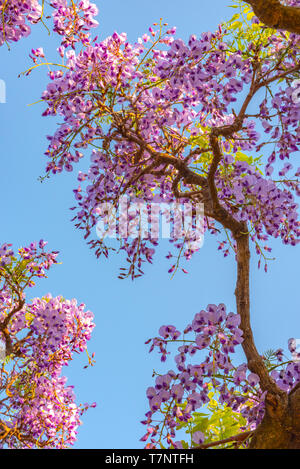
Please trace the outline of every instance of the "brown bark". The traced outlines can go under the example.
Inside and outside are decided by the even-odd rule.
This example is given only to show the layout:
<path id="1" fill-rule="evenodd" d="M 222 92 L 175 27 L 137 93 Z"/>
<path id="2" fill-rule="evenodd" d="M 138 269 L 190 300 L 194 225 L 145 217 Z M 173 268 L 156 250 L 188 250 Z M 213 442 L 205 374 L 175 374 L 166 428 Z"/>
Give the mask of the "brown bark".
<path id="1" fill-rule="evenodd" d="M 261 424 L 255 432 L 250 444 L 250 449 L 300 449 L 300 389 L 298 385 L 287 395 L 283 396 L 283 398 L 270 394 L 267 395 L 266 400 L 266 407 L 265 416 Z"/>
<path id="2" fill-rule="evenodd" d="M 237 281 L 235 295 L 236 295 L 237 311 L 241 317 L 241 328 L 243 331 L 244 340 L 242 346 L 247 359 L 249 369 L 260 377 L 260 384 L 262 389 L 267 392 L 265 404 L 265 415 L 263 421 L 254 433 L 250 445 L 250 449 L 300 449 L 300 384 L 295 387 L 289 394 L 280 390 L 270 376 L 265 366 L 262 358 L 259 354 L 256 348 L 252 332 L 250 321 L 250 287 L 249 283 L 250 275 L 250 265 L 249 234 L 247 234 L 247 225 L 242 232 L 236 237 L 237 249 Z"/>
<path id="3" fill-rule="evenodd" d="M 278 0 L 243 0 L 251 6 L 255 14 L 259 19 L 263 23 L 267 26 L 274 29 L 283 30 L 293 33 L 300 34 L 300 8 L 297 7 L 285 6 Z"/>
<path id="4" fill-rule="evenodd" d="M 236 297 L 237 311 L 241 318 L 241 328 L 243 331 L 244 340 L 242 346 L 247 359 L 249 370 L 258 375 L 260 379 L 260 384 L 263 390 L 266 391 L 277 394 L 281 394 L 275 383 L 268 373 L 262 358 L 257 351 L 254 340 L 250 322 L 250 261 L 249 238 L 247 225 L 245 224 L 242 232 L 235 236 L 237 247 L 237 280 L 235 293 Z"/>

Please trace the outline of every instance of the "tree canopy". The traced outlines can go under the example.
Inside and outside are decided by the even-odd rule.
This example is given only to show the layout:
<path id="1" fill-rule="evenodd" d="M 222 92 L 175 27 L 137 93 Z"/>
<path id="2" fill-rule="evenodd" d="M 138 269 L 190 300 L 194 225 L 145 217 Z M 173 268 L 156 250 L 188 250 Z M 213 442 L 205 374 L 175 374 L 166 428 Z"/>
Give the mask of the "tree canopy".
<path id="1" fill-rule="evenodd" d="M 250 322 L 250 244 L 254 246 L 260 267 L 262 262 L 267 272 L 270 239 L 279 238 L 284 244 L 296 246 L 299 241 L 298 205 L 300 168 L 294 163 L 300 141 L 299 59 L 300 1 L 236 1 L 232 6 L 238 11 L 229 22 L 220 24 L 216 31 L 193 35 L 186 42 L 176 36 L 176 31 L 161 20 L 134 43 L 129 42 L 125 33 L 115 33 L 103 40 L 91 37 L 98 8 L 87 1 L 57 0 L 51 3 L 54 32 L 61 36 L 57 64 L 48 61 L 42 48 L 31 50 L 32 66 L 26 72 L 27 76 L 43 65 L 50 66 L 49 83 L 40 100 L 45 104 L 44 117 L 59 118 L 57 130 L 48 139 L 45 179 L 63 171 L 73 172 L 77 162 L 86 160 L 86 151 L 90 149 L 90 160 L 77 176 L 73 222 L 97 257 L 109 256 L 114 249 L 106 236 L 96 236 L 98 222 L 109 224 L 108 206 L 113 208 L 120 250 L 127 254 L 127 266 L 121 268 L 119 277 L 135 279 L 143 274 L 144 262 L 151 263 L 159 240 L 158 233 L 138 231 L 136 236 L 137 204 L 142 204 L 145 220 L 151 224 L 152 204 L 160 204 L 164 212 L 179 204 L 189 204 L 194 215 L 197 206 L 203 203 L 203 223 L 200 228 L 207 235 L 215 236 L 217 249 L 236 258 L 236 312 L 229 312 L 224 304 L 209 304 L 194 316 L 182 333 L 173 325 L 162 325 L 156 338 L 149 339 L 150 351 L 157 349 L 163 362 L 168 358 L 170 341 L 178 345 L 174 369 L 156 376 L 154 384 L 147 391 L 149 409 L 143 422 L 147 429 L 142 439 L 148 448 L 231 447 L 264 448 L 299 448 L 300 365 L 298 361 L 284 361 L 281 349 L 262 355 L 256 348 Z M 56 445 L 72 443 L 73 433 L 66 439 L 60 436 L 61 423 L 42 425 L 40 415 L 35 416 L 36 428 L 33 436 L 21 433 L 32 417 L 22 390 L 32 399 L 26 378 L 40 383 L 40 376 L 50 376 L 59 389 L 62 361 L 70 359 L 73 347 L 83 350 L 92 328 L 91 316 L 73 302 L 45 297 L 26 306 L 23 294 L 23 284 L 39 266 L 36 262 L 36 246 L 28 247 L 33 264 L 22 265 L 25 250 L 21 250 L 19 262 L 4 244 L 1 251 L 4 311 L 0 328 L 8 357 L 16 364 L 22 359 L 21 369 L 13 368 L 13 378 L 6 378 L 4 389 L 10 389 L 15 382 L 17 403 L 7 404 L 7 421 L 1 421 L 4 445 Z M 44 6 L 34 1 L 23 3 L 1 2 L 3 24 L 0 41 L 8 46 L 30 33 L 29 24 L 46 21 Z M 197 253 L 201 247 L 195 221 L 184 231 L 174 213 L 170 220 L 177 232 L 167 257 L 170 261 L 169 274 L 173 274 Z M 127 213 L 125 233 L 123 219 L 117 216 L 125 196 L 136 207 Z M 43 345 L 35 349 L 35 340 L 40 341 L 41 333 L 51 344 L 46 370 Z M 67 391 L 65 412 L 78 416 L 80 412 Z M 235 347 L 242 345 L 246 363 L 235 364 Z M 54 309 L 61 312 L 50 325 L 46 318 Z M 22 437 L 12 436 L 12 421 Z M 24 329 L 27 335 L 19 340 L 16 333 Z M 183 430 L 190 436 L 188 441 L 179 437 Z M 295 353 L 295 342 L 291 340 L 288 348 Z"/>

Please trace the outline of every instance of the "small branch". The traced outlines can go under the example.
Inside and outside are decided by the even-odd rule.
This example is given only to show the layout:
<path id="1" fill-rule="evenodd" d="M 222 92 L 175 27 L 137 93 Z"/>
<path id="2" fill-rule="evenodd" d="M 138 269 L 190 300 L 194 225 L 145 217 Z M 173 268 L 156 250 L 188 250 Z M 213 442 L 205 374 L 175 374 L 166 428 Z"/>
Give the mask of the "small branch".
<path id="1" fill-rule="evenodd" d="M 206 449 L 224 444 L 232 442 L 236 442 L 240 444 L 242 444 L 245 440 L 249 438 L 253 435 L 254 431 L 247 431 L 225 439 L 209 443 L 203 444 L 202 444 L 198 447 L 195 449 Z"/>

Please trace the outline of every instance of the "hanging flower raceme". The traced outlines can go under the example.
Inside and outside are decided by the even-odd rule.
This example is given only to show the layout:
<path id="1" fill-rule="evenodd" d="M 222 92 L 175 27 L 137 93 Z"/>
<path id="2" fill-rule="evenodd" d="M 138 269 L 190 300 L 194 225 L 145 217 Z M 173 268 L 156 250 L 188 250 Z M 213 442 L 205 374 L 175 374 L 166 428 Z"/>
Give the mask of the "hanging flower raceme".
<path id="1" fill-rule="evenodd" d="M 155 384 L 147 389 L 149 408 L 142 423 L 147 426 L 147 432 L 140 440 L 146 442 L 146 448 L 183 448 L 182 443 L 187 437 L 181 430 L 193 427 L 193 416 L 206 412 L 213 395 L 217 393 L 219 405 L 231 410 L 234 422 L 235 416 L 242 416 L 243 422 L 236 431 L 254 431 L 264 417 L 266 392 L 262 392 L 258 375 L 250 371 L 246 363 L 236 365 L 233 355 L 244 340 L 240 324 L 241 320 L 239 314 L 228 313 L 224 304 L 211 304 L 195 315 L 191 323 L 184 329 L 183 334 L 172 325 L 161 326 L 157 337 L 148 340 L 145 344 L 150 344 L 150 352 L 156 349 L 161 356 L 161 361 L 164 362 L 173 355 L 169 349 L 174 344 L 177 348 L 177 353 L 173 356 L 176 368 L 164 373 L 154 372 Z M 291 360 L 287 363 L 282 362 L 283 358 L 282 349 L 264 358 L 269 368 L 271 376 L 281 390 L 290 391 L 300 380 L 300 363 Z M 192 431 L 192 447 L 202 445 L 209 436 L 207 428 L 207 433 Z M 289 346 L 291 351 L 295 341 L 290 339 Z"/>
<path id="2" fill-rule="evenodd" d="M 61 51 L 70 46 L 73 47 L 77 43 L 88 44 L 90 39 L 90 29 L 95 27 L 99 24 L 94 18 L 98 13 L 97 6 L 88 0 L 77 1 L 69 0 L 54 0 L 49 4 L 53 9 L 52 17 L 53 21 L 53 31 L 62 36 Z M 48 11 L 45 13 L 45 3 L 37 0 L 0 0 L 0 7 L 1 24 L 0 29 L 0 46 L 5 43 L 8 45 L 13 42 L 17 42 L 23 37 L 27 37 L 31 32 L 31 25 L 41 22 L 47 27 Z"/>

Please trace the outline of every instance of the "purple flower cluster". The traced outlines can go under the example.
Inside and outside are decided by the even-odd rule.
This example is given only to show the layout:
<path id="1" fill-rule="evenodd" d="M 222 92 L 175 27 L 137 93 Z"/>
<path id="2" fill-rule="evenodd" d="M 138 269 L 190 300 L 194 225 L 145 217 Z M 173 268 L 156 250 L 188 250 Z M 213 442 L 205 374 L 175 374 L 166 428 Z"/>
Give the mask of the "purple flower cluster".
<path id="1" fill-rule="evenodd" d="M 191 324 L 186 327 L 180 341 L 181 334 L 173 325 L 163 326 L 159 329 L 160 336 L 148 341 L 151 345 L 150 351 L 158 348 L 162 361 L 166 361 L 168 343 L 176 341 L 182 343 L 178 348 L 178 353 L 175 357 L 176 371 L 171 370 L 164 374 L 158 375 L 155 380 L 155 385 L 147 389 L 150 410 L 146 414 L 146 419 L 142 423 L 148 426 L 147 433 L 142 437 L 142 441 L 146 441 L 150 436 L 150 443 L 147 443 L 147 448 L 154 448 L 161 443 L 170 447 L 181 448 L 181 443 L 175 440 L 177 428 L 180 422 L 187 422 L 191 418 L 192 412 L 207 404 L 210 400 L 208 395 L 211 390 L 211 385 L 219 394 L 219 398 L 221 405 L 225 403 L 235 411 L 241 413 L 247 420 L 249 426 L 253 428 L 260 422 L 264 412 L 264 396 L 259 387 L 259 379 L 256 374 L 249 372 L 246 363 L 237 367 L 233 364 L 230 356 L 243 341 L 239 315 L 227 312 L 224 304 L 217 305 L 209 304 L 206 309 L 196 314 Z M 193 357 L 193 364 L 187 361 Z M 194 336 L 193 340 L 190 335 Z"/>
<path id="2" fill-rule="evenodd" d="M 84 305 L 77 305 L 76 300 L 69 301 L 59 297 L 54 299 L 49 295 L 41 299 L 37 298 L 14 316 L 9 327 L 9 332 L 13 340 L 13 344 L 19 344 L 18 334 L 26 332 L 26 339 L 18 349 L 22 357 L 22 366 L 12 374 L 11 379 L 16 380 L 10 391 L 10 407 L 14 410 L 10 423 L 12 428 L 20 428 L 31 433 L 33 440 L 32 446 L 35 446 L 35 441 L 46 442 L 44 447 L 55 448 L 61 448 L 68 447 L 76 441 L 78 427 L 81 423 L 80 416 L 90 405 L 78 406 L 75 402 L 75 396 L 71 386 L 66 386 L 66 378 L 61 375 L 62 367 L 70 361 L 74 352 L 80 352 L 86 349 L 86 344 L 94 327 L 92 313 L 84 311 Z M 27 396 L 30 395 L 30 403 Z M 27 446 L 31 444 L 26 442 Z"/>
<path id="3" fill-rule="evenodd" d="M 82 0 L 76 3 L 72 1 L 64 0 L 53 0 L 49 5 L 55 10 L 52 14 L 53 20 L 53 30 L 61 36 L 63 36 L 60 52 L 69 46 L 73 47 L 78 42 L 85 44 L 89 44 L 89 30 L 97 26 L 98 22 L 94 18 L 98 13 L 97 6 L 88 0 Z M 7 44 L 19 41 L 22 37 L 26 37 L 31 33 L 31 29 L 30 25 L 35 24 L 43 20 L 46 16 L 44 10 L 44 3 L 37 0 L 9 0 L 11 1 L 0 0 L 0 13 L 1 17 L 0 36 L 0 45 Z"/>
<path id="4" fill-rule="evenodd" d="M 64 50 L 68 47 L 74 47 L 77 42 L 85 45 L 89 44 L 90 38 L 89 32 L 91 28 L 97 27 L 99 23 L 93 18 L 98 15 L 98 9 L 96 5 L 88 0 L 81 0 L 75 4 L 74 2 L 68 2 L 68 0 L 51 0 L 51 5 L 54 9 L 52 16 L 54 25 L 53 30 L 61 36 L 63 36 L 61 46 L 59 49 L 60 55 L 64 56 Z"/>
<path id="5" fill-rule="evenodd" d="M 23 37 L 27 37 L 31 31 L 29 24 L 35 24 L 41 19 L 42 11 L 42 7 L 38 1 L 39 0 L 29 0 L 25 1 L 13 0 L 9 1 L 1 0 L 0 3 L 1 25 L 0 30 L 0 46 L 6 43 L 19 41 Z"/>
<path id="6" fill-rule="evenodd" d="M 180 435 L 180 427 L 182 423 L 191 421 L 193 412 L 209 403 L 209 392 L 213 390 L 217 393 L 220 404 L 228 406 L 235 412 L 242 415 L 246 420 L 246 425 L 241 430 L 246 428 L 254 430 L 262 420 L 265 410 L 265 400 L 266 392 L 262 392 L 259 385 L 259 377 L 254 373 L 249 371 L 247 364 L 236 365 L 232 362 L 231 355 L 235 352 L 235 348 L 243 341 L 242 332 L 239 328 L 240 322 L 239 315 L 232 313 L 227 314 L 224 304 L 217 305 L 208 305 L 206 309 L 196 314 L 192 322 L 184 330 L 183 335 L 172 325 L 161 326 L 159 330 L 159 336 L 148 340 L 147 344 L 151 343 L 150 353 L 156 348 L 161 356 L 161 361 L 165 362 L 170 353 L 167 349 L 170 343 L 182 342 L 177 348 L 178 353 L 174 358 L 176 365 L 176 370 L 170 370 L 165 374 L 156 374 L 155 384 L 147 389 L 146 393 L 150 409 L 146 414 L 146 419 L 141 422 L 147 426 L 147 431 L 140 440 L 146 442 L 146 448 L 156 448 L 162 445 L 171 448 L 182 448 L 181 440 L 176 440 Z M 278 387 L 287 392 L 291 391 L 295 385 L 300 382 L 300 364 L 298 354 L 295 360 L 296 348 L 296 341 L 290 338 L 288 346 L 294 360 L 283 361 L 283 350 L 279 349 L 272 353 L 272 362 L 266 363 L 269 372 Z M 194 432 L 193 442 L 198 445 L 202 444 L 206 434 Z M 193 358 L 193 363 L 187 362 Z M 189 337 L 191 333 L 195 338 Z"/>
<path id="7" fill-rule="evenodd" d="M 18 256 L 12 251 L 11 245 L 5 244 L 0 247 L 0 279 L 1 283 L 0 304 L 0 340 L 4 354 L 9 360 L 6 367 L 6 357 L 0 371 L 0 392 L 5 392 L 8 399 L 0 400 L 0 409 L 1 413 L 0 426 L 6 430 L 6 437 L 1 438 L 0 448 L 32 448 L 36 447 L 51 448 L 66 448 L 75 443 L 81 415 L 90 407 L 96 406 L 87 404 L 81 405 L 76 404 L 72 386 L 66 385 L 66 378 L 61 375 L 63 366 L 67 365 L 72 360 L 74 352 L 79 353 L 86 350 L 94 326 L 92 313 L 85 310 L 85 304 L 77 304 L 76 300 L 67 300 L 62 297 L 53 298 L 50 294 L 42 298 L 36 298 L 27 304 L 24 291 L 27 286 L 33 286 L 35 277 L 40 278 L 46 276 L 46 272 L 56 260 L 57 252 L 45 252 L 44 248 L 47 243 L 42 240 L 19 249 Z M 89 362 L 93 365 L 93 360 L 89 357 Z"/>
<path id="8" fill-rule="evenodd" d="M 67 71 L 50 72 L 51 81 L 42 97 L 47 105 L 44 115 L 61 115 L 64 120 L 53 136 L 49 136 L 47 174 L 73 170 L 75 164 L 85 155 L 81 152 L 94 145 L 90 167 L 78 174 L 79 185 L 74 191 L 77 204 L 75 217 L 76 227 L 84 231 L 85 238 L 89 238 L 99 219 L 103 216 L 99 210 L 101 203 L 109 202 L 118 207 L 119 197 L 124 194 L 133 199 L 137 197 L 146 204 L 157 201 L 169 204 L 177 199 L 176 179 L 166 161 L 169 156 L 169 164 L 183 162 L 205 178 L 211 162 L 210 134 L 214 130 L 231 129 L 242 109 L 244 114 L 238 131 L 232 130 L 219 142 L 223 156 L 216 174 L 216 185 L 220 204 L 237 219 L 247 222 L 259 255 L 270 248 L 261 246 L 270 236 L 279 237 L 287 244 L 296 244 L 300 235 L 297 207 L 293 193 L 299 194 L 299 169 L 292 176 L 293 165 L 289 162 L 279 169 L 278 179 L 271 179 L 274 161 L 289 158 L 297 151 L 300 137 L 298 124 L 300 116 L 299 106 L 291 100 L 292 87 L 286 77 L 299 67 L 299 36 L 275 33 L 258 47 L 256 43 L 250 43 L 247 51 L 233 50 L 226 31 L 220 27 L 215 33 L 203 33 L 199 39 L 193 35 L 188 42 L 173 38 L 175 31 L 149 28 L 152 39 L 146 34 L 135 44 L 128 43 L 126 34 L 114 34 L 101 42 L 90 44 L 77 54 L 73 50 L 67 53 Z M 135 277 L 133 263 L 137 266 L 139 276 L 142 272 L 141 266 L 144 261 L 152 262 L 157 240 L 122 238 L 121 243 L 130 264 L 129 273 Z M 253 153 L 270 144 L 274 147 L 265 167 L 266 177 L 253 161 Z M 107 257 L 108 249 L 102 240 L 92 238 L 89 243 L 99 257 L 103 252 Z M 189 249 L 185 243 L 175 240 L 174 247 L 188 260 L 198 248 Z M 259 90 L 265 90 L 265 97 L 256 101 L 257 114 L 248 115 L 246 103 L 260 96 Z M 255 55 L 269 56 L 258 72 Z M 213 220 L 205 219 L 204 229 L 217 233 Z M 184 192 L 191 188 L 182 184 L 180 196 L 184 203 Z M 281 79 L 281 89 L 275 88 Z M 169 271 L 174 272 L 176 262 Z M 226 245 L 225 256 L 229 252 Z"/>
<path id="9" fill-rule="evenodd" d="M 4 243 L 0 248 L 0 264 L 2 267 L 10 263 L 11 261 L 11 256 L 13 256 L 13 252 L 11 248 L 12 245 L 10 244 Z"/>
<path id="10" fill-rule="evenodd" d="M 26 309 L 17 313 L 11 321 L 10 332 L 14 334 L 18 333 L 25 328 L 30 331 L 30 337 L 20 351 L 25 355 L 29 354 L 33 356 L 40 369 L 53 367 L 53 373 L 57 367 L 59 373 L 62 366 L 67 364 L 75 350 L 83 352 L 86 348 L 86 343 L 90 338 L 92 330 L 94 326 L 92 313 L 84 311 L 85 304 L 77 305 L 76 300 L 65 300 L 61 297 L 52 298 L 49 293 L 47 297 L 34 299 L 31 303 L 26 305 Z"/>
<path id="11" fill-rule="evenodd" d="M 230 212 L 235 205 L 244 209 L 235 213 L 236 219 L 248 222 L 253 228 L 253 233 L 251 237 L 252 241 L 259 240 L 267 241 L 270 236 L 275 238 L 280 237 L 285 244 L 295 245 L 299 242 L 300 230 L 300 223 L 298 220 L 298 205 L 295 200 L 292 192 L 286 188 L 281 188 L 272 179 L 265 179 L 257 169 L 246 162 L 239 161 L 232 165 L 234 159 L 231 158 L 232 163 L 227 166 L 228 172 L 232 175 L 229 183 L 229 179 L 217 178 L 217 184 L 223 196 L 224 201 L 224 205 Z M 229 164 L 230 159 L 226 158 Z"/>

